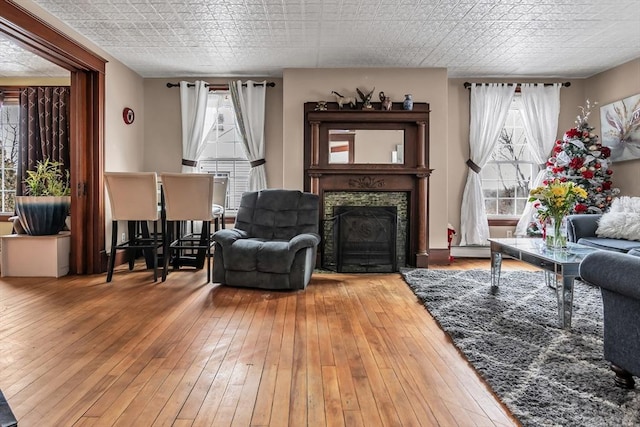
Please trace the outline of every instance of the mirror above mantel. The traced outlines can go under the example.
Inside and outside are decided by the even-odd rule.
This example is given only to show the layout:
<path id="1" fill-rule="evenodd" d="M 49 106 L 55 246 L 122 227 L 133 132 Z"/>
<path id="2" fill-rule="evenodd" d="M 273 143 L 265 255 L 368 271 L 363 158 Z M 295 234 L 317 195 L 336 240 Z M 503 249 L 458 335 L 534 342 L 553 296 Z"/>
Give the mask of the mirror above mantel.
<path id="1" fill-rule="evenodd" d="M 367 164 L 402 164 L 404 160 L 404 129 L 328 129 L 328 164 L 352 164 L 356 163 Z"/>

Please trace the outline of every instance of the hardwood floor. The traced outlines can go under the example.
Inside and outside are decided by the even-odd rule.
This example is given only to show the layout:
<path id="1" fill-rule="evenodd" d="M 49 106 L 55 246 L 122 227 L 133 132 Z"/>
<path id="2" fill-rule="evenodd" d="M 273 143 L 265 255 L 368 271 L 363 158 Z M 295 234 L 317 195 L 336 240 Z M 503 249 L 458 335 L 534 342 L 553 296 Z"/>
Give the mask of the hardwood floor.
<path id="1" fill-rule="evenodd" d="M 105 283 L 105 275 L 65 277 L 61 279 L 9 278 L 0 279 L 0 386 L 21 427 L 38 426 L 348 426 L 514 426 L 516 422 L 450 342 L 398 274 L 371 275 L 315 274 L 306 292 L 275 292 L 231 288 L 205 283 L 206 272 L 189 270 L 170 273 L 166 283 L 152 283 L 152 273 L 141 270 L 131 272 L 118 268 L 110 285 Z M 432 268 L 489 268 L 489 260 L 458 260 L 451 265 Z M 503 268 L 527 269 L 527 265 L 505 260 Z"/>

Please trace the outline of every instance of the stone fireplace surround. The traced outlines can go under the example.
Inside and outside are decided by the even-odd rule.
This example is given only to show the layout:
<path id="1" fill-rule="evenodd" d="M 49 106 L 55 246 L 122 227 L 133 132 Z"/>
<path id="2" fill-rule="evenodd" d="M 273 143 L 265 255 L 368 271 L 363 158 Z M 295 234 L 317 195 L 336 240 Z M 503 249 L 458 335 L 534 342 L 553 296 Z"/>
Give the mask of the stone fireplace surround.
<path id="1" fill-rule="evenodd" d="M 398 207 L 398 215 L 402 217 L 397 235 L 405 239 L 397 248 L 397 254 L 404 257 L 404 261 L 398 262 L 398 266 L 428 267 L 428 178 L 433 170 L 428 167 L 429 106 L 425 103 L 415 103 L 412 111 L 402 110 L 402 103 L 394 103 L 392 111 L 381 111 L 377 102 L 373 104 L 373 110 L 338 110 L 337 104 L 329 103 L 326 111 L 314 111 L 315 103 L 305 103 L 305 190 L 318 194 L 320 198 L 321 213 L 320 224 L 326 224 L 327 216 L 333 216 L 332 207 L 339 203 L 352 205 L 358 203 L 375 206 L 392 204 Z M 363 163 L 331 164 L 328 160 L 329 145 L 328 130 L 347 128 L 370 129 L 404 129 L 404 164 L 367 164 Z M 331 240 L 323 236 L 319 253 L 332 254 L 334 250 Z M 323 227 L 322 233 L 328 233 Z M 405 199 L 399 202 L 398 197 Z M 321 265 L 321 259 L 316 265 Z"/>

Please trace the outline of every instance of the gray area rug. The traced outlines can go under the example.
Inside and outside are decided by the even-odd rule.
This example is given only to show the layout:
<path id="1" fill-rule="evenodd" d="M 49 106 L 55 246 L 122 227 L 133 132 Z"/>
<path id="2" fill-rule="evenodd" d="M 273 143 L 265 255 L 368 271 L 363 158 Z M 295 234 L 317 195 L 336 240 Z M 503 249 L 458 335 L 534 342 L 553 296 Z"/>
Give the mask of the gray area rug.
<path id="1" fill-rule="evenodd" d="M 624 390 L 614 385 L 614 375 L 603 358 L 602 303 L 599 289 L 577 281 L 574 287 L 574 304 L 571 330 L 567 331 L 557 328 L 557 304 L 554 290 L 545 285 L 543 272 L 502 271 L 499 293 L 490 295 L 490 270 L 466 270 L 404 269 L 401 274 L 413 291 L 452 339 L 454 343 L 524 426 L 640 426 L 640 390 Z"/>

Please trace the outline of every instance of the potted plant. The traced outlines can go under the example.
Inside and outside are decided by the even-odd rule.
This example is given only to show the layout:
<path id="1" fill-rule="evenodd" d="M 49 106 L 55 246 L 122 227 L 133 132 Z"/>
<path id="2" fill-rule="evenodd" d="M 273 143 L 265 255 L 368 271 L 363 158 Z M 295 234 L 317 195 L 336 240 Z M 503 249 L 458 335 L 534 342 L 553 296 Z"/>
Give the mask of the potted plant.
<path id="1" fill-rule="evenodd" d="M 52 161 L 48 159 L 37 162 L 35 170 L 28 171 L 25 181 L 27 196 L 16 196 L 16 213 L 23 228 L 28 235 L 52 235 L 57 234 L 64 229 L 66 219 L 69 213 L 71 202 L 68 170 L 62 171 L 60 162 Z"/>

